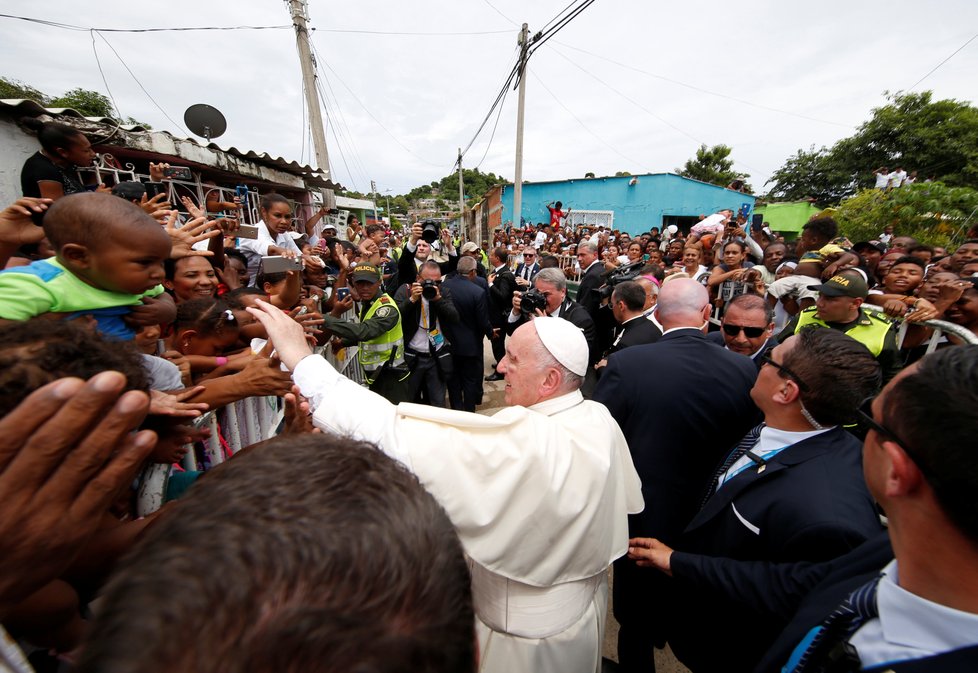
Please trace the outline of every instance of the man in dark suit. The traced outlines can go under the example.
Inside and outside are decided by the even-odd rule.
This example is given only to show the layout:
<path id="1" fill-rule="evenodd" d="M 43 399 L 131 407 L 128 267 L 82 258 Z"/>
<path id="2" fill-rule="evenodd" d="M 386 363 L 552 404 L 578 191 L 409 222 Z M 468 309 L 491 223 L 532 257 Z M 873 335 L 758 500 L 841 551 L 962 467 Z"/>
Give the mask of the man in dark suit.
<path id="1" fill-rule="evenodd" d="M 622 429 L 641 479 L 646 510 L 629 518 L 630 536 L 676 540 L 697 510 L 701 498 L 721 457 L 761 418 L 749 395 L 758 371 L 748 358 L 711 345 L 701 331 L 710 313 L 709 295 L 703 286 L 691 279 L 677 279 L 665 284 L 659 294 L 657 316 L 664 334 L 655 344 L 630 347 L 611 355 L 592 398 L 605 404 Z M 639 568 L 625 558 L 615 562 L 613 611 L 620 625 L 618 652 L 623 671 L 654 671 L 653 642 L 662 645 L 669 616 L 651 609 L 669 590 L 666 578 Z"/>
<path id="2" fill-rule="evenodd" d="M 493 336 L 491 340 L 492 351 L 495 361 L 494 370 L 485 380 L 490 381 L 502 380 L 503 375 L 495 370 L 505 354 L 506 322 L 512 307 L 513 294 L 517 287 L 514 275 L 507 265 L 508 261 L 508 253 L 504 247 L 497 247 L 490 253 L 489 258 L 490 263 L 493 268 L 488 278 L 489 294 L 490 321 L 493 327 Z"/>
<path id="3" fill-rule="evenodd" d="M 537 250 L 532 247 L 525 247 L 523 253 L 523 262 L 518 264 L 514 273 L 517 282 L 521 290 L 531 285 L 537 274 L 541 268 L 537 258 Z"/>
<path id="4" fill-rule="evenodd" d="M 721 323 L 721 331 L 707 333 L 707 338 L 731 351 L 750 357 L 759 370 L 763 365 L 763 358 L 776 344 L 773 334 L 774 324 L 773 311 L 762 297 L 754 295 L 740 295 L 728 302 Z"/>
<path id="5" fill-rule="evenodd" d="M 597 289 L 605 283 L 603 276 L 604 267 L 599 258 L 597 246 L 588 240 L 579 244 L 577 250 L 577 256 L 581 271 L 581 279 L 575 300 L 588 312 L 595 326 L 598 342 L 599 351 L 604 352 L 610 344 L 614 323 L 613 317 L 607 309 L 602 309 L 602 299 Z"/>
<path id="6" fill-rule="evenodd" d="M 411 373 L 408 380 L 409 400 L 444 407 L 447 382 L 452 373 L 451 343 L 446 336 L 448 325 L 458 323 L 459 315 L 454 305 L 450 290 L 441 287 L 441 272 L 438 264 L 430 259 L 421 265 L 419 277 L 412 285 L 401 285 L 394 298 L 400 311 L 404 346 L 404 359 Z M 433 295 L 428 299 L 425 295 L 424 282 L 434 283 Z"/>
<path id="7" fill-rule="evenodd" d="M 863 468 L 869 489 L 888 515 L 894 560 L 872 555 L 866 545 L 850 554 L 851 563 L 829 576 L 811 592 L 756 670 L 806 673 L 820 669 L 829 657 L 843 649 L 852 663 L 850 670 L 909 672 L 978 671 L 978 584 L 975 572 L 978 562 L 978 480 L 974 458 L 974 429 L 978 424 L 978 345 L 961 345 L 935 352 L 900 372 L 868 408 L 868 431 L 863 448 Z"/>
<path id="8" fill-rule="evenodd" d="M 472 257 L 464 256 L 459 260 L 457 272 L 446 277 L 441 288 L 451 292 L 459 317 L 458 323 L 446 323 L 445 328 L 452 347 L 452 355 L 454 367 L 453 374 L 448 381 L 449 402 L 452 408 L 468 411 L 475 411 L 476 406 L 481 403 L 483 391 L 483 339 L 492 336 L 492 327 L 489 321 L 487 290 L 477 284 L 477 280 L 484 280 L 477 277 L 476 261 Z"/>
<path id="9" fill-rule="evenodd" d="M 540 271 L 535 280 L 535 288 L 546 298 L 546 306 L 542 309 L 538 309 L 536 315 L 558 317 L 562 318 L 576 325 L 583 333 L 587 342 L 589 351 L 589 371 L 599 356 L 593 323 L 584 308 L 567 297 L 566 277 L 560 269 L 548 268 Z M 522 293 L 516 293 L 513 300 L 513 308 L 507 319 L 506 332 L 510 334 L 531 318 L 522 312 Z"/>
<path id="10" fill-rule="evenodd" d="M 844 554 L 883 531 L 862 474 L 860 442 L 842 426 L 854 421 L 859 403 L 879 390 L 881 371 L 868 349 L 849 337 L 829 330 L 814 330 L 786 341 L 772 350 L 750 394 L 766 419 L 731 450 L 715 473 L 704 506 L 688 525 L 675 548 L 689 554 L 774 564 L 803 561 L 824 561 Z M 659 607 L 670 615 L 668 640 L 676 656 L 695 673 L 730 670 L 751 671 L 781 629 L 783 621 L 758 616 L 751 608 L 715 593 L 683 562 L 669 566 L 675 581 L 674 602 Z M 632 547 L 658 548 L 658 541 L 634 539 Z M 757 570 L 763 585 L 763 570 Z"/>
<path id="11" fill-rule="evenodd" d="M 637 281 L 624 281 L 615 286 L 611 298 L 612 311 L 618 326 L 611 346 L 608 351 L 608 356 L 627 347 L 655 343 L 663 334 L 655 323 L 647 319 L 645 315 L 647 295 L 645 289 Z"/>

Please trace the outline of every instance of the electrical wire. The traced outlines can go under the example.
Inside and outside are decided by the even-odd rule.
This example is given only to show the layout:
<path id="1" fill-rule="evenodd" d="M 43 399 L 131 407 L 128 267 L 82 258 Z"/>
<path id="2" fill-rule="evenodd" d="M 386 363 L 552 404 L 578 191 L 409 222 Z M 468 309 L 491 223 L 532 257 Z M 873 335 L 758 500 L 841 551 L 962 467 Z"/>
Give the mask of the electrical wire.
<path id="1" fill-rule="evenodd" d="M 405 145 L 390 131 L 383 124 L 357 96 L 353 91 L 330 65 L 327 61 L 322 60 L 322 65 L 330 71 L 371 118 L 399 146 L 405 151 L 429 166 L 440 168 L 440 165 L 431 162 L 418 155 Z"/>
<path id="2" fill-rule="evenodd" d="M 329 99 L 323 88 L 321 79 L 316 77 L 316 86 L 322 104 L 326 111 L 330 122 L 329 129 L 332 133 L 345 167 L 356 190 L 360 192 L 359 185 L 362 182 L 368 185 L 369 181 L 361 163 L 358 167 L 356 152 L 349 135 L 343 136 L 338 122 L 339 116 L 334 110 L 334 106 L 329 103 Z M 354 168 L 359 173 L 359 180 L 354 176 L 346 157 L 348 153 Z M 342 149 L 344 141 L 346 145 L 346 150 Z"/>
<path id="3" fill-rule="evenodd" d="M 100 32 L 96 30 L 95 32 L 103 40 L 130 75 L 142 91 L 171 124 L 176 128 L 186 131 L 188 138 L 192 133 L 182 125 L 169 116 L 167 113 L 146 89 L 125 61 L 116 50 Z"/>
<path id="4" fill-rule="evenodd" d="M 910 92 L 958 53 L 966 47 L 973 41 L 978 38 L 978 34 L 975 34 L 956 50 L 910 87 L 907 91 Z"/>
<path id="5" fill-rule="evenodd" d="M 482 157 L 475 167 L 478 170 L 486 158 L 493 142 L 502 112 L 504 108 L 506 98 L 505 94 L 499 105 L 495 123 L 494 123 L 492 131 L 484 153 Z M 457 167 L 461 160 L 460 157 L 456 162 L 455 167 Z M 510 89 L 506 86 L 506 93 L 507 95 Z"/>
<path id="6" fill-rule="evenodd" d="M 578 69 L 587 75 L 629 102 L 644 112 L 670 128 L 699 144 L 706 145 L 708 144 L 668 121 L 653 112 L 631 97 L 615 88 L 600 78 L 585 69 L 563 54 L 557 49 L 553 49 L 552 51 Z"/>
<path id="7" fill-rule="evenodd" d="M 345 29 L 315 29 L 319 32 L 332 33 L 362 34 L 392 36 L 471 36 L 505 34 L 511 34 L 511 29 L 488 31 L 447 31 L 439 32 L 435 31 L 421 32 L 380 31 L 376 30 Z"/>
<path id="8" fill-rule="evenodd" d="M 527 58 L 567 25 L 575 18 L 591 5 L 593 4 L 595 0 L 583 0 L 548 30 L 539 32 L 533 36 L 532 45 L 527 54 Z"/>
<path id="9" fill-rule="evenodd" d="M 129 29 L 117 28 L 92 28 L 40 19 L 4 14 L 0 14 L 0 18 L 14 19 L 67 30 L 80 31 L 95 30 L 99 32 L 134 33 L 167 32 L 202 31 L 270 30 L 293 29 L 294 25 L 252 26 L 215 26 L 181 27 L 133 28 Z M 490 31 L 387 31 L 352 29 L 337 29 L 318 29 L 322 32 L 335 33 L 366 34 L 392 36 L 472 36 L 510 33 L 510 29 Z"/>
<path id="10" fill-rule="evenodd" d="M 488 0 L 483 0 L 483 2 L 496 12 L 499 15 L 510 23 L 515 26 L 520 26 L 517 23 L 504 14 Z"/>
<path id="11" fill-rule="evenodd" d="M 118 117 L 120 124 L 123 117 L 109 86 L 99 58 L 95 36 L 97 34 L 93 29 L 90 33 L 92 43 L 92 47 L 98 69 L 100 73 L 103 83 Z"/>
<path id="12" fill-rule="evenodd" d="M 465 156 L 485 127 L 495 110 L 506 96 L 509 90 L 509 86 L 516 76 L 520 68 L 520 61 L 517 57 L 517 61 L 510 71 L 489 110 L 470 141 L 462 152 L 462 156 L 453 164 L 457 166 L 459 161 Z"/>
<path id="13" fill-rule="evenodd" d="M 109 28 L 92 28 L 28 17 L 5 14 L 0 14 L 0 18 L 5 18 L 24 21 L 62 29 L 86 32 L 93 30 L 101 32 L 137 33 L 158 32 L 203 31 L 257 30 L 293 29 L 293 25 L 259 26 L 215 26 L 193 27 L 171 27 L 127 29 Z"/>
<path id="14" fill-rule="evenodd" d="M 588 133 L 607 147 L 624 159 L 634 165 L 641 166 L 642 162 L 637 161 L 624 154 L 590 129 L 574 112 L 563 103 L 560 99 L 542 80 L 538 74 L 534 72 L 533 75 L 536 80 L 567 113 Z M 654 172 L 645 167 L 646 172 Z"/>
<path id="15" fill-rule="evenodd" d="M 338 114 L 334 115 L 334 123 L 338 122 L 345 130 L 347 140 L 353 162 L 359 171 L 364 181 L 369 182 L 369 173 L 363 163 L 360 150 L 357 146 L 354 135 L 347 121 L 338 97 L 332 87 L 328 78 L 320 78 L 317 74 L 317 83 L 324 82 L 332 99 L 332 105 Z M 314 44 L 310 43 L 317 64 L 321 59 L 320 55 Z"/>
<path id="16" fill-rule="evenodd" d="M 756 108 L 817 122 L 851 129 L 854 126 L 837 122 L 825 120 L 794 112 L 756 103 L 725 94 L 713 91 L 668 77 L 647 71 L 560 41 L 555 42 L 566 48 L 575 50 L 593 57 L 598 58 L 632 71 L 702 93 L 739 103 Z"/>

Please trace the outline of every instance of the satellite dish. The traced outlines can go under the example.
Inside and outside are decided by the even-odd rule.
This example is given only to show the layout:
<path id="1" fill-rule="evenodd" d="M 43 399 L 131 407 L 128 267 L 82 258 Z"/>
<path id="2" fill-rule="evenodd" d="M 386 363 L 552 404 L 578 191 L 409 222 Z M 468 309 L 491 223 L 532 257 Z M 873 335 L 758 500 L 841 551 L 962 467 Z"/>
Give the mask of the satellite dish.
<path id="1" fill-rule="evenodd" d="M 216 108 L 207 104 L 194 104 L 185 111 L 184 121 L 188 129 L 193 133 L 204 138 L 208 141 L 224 134 L 227 128 L 227 123 L 223 114 Z"/>

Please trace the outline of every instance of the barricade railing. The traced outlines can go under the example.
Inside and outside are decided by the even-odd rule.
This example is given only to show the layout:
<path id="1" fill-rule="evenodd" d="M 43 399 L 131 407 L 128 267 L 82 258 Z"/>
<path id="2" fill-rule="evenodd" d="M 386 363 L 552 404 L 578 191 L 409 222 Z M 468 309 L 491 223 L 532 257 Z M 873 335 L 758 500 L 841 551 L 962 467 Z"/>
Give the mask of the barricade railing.
<path id="1" fill-rule="evenodd" d="M 978 344 L 978 336 L 958 325 L 942 320 L 928 320 L 911 323 L 906 322 L 903 318 L 894 318 L 890 315 L 890 319 L 900 323 L 897 336 L 897 348 L 902 348 L 910 327 L 916 325 L 926 327 L 933 331 L 928 340 L 926 352 L 928 354 L 936 350 L 945 335 L 952 335 L 969 344 Z M 864 309 L 882 313 L 884 308 L 870 304 L 863 304 Z"/>

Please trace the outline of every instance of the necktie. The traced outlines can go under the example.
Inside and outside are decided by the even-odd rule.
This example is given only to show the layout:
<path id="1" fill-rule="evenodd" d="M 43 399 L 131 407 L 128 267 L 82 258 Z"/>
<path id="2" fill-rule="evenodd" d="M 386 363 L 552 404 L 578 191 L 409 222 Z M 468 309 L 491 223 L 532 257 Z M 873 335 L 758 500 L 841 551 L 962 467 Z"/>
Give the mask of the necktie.
<path id="1" fill-rule="evenodd" d="M 880 575 L 858 588 L 834 611 L 823 622 L 820 629 L 802 653 L 791 673 L 837 673 L 861 670 L 859 658 L 854 648 L 848 642 L 851 636 L 865 623 L 879 616 L 877 601 L 877 589 L 882 576 Z"/>
<path id="2" fill-rule="evenodd" d="M 716 490 L 720 477 L 728 471 L 732 465 L 757 444 L 761 431 L 766 426 L 763 422 L 753 428 L 748 433 L 727 456 L 723 462 L 716 471 L 710 485 L 701 502 L 700 509 L 704 508 L 703 507 Z"/>

